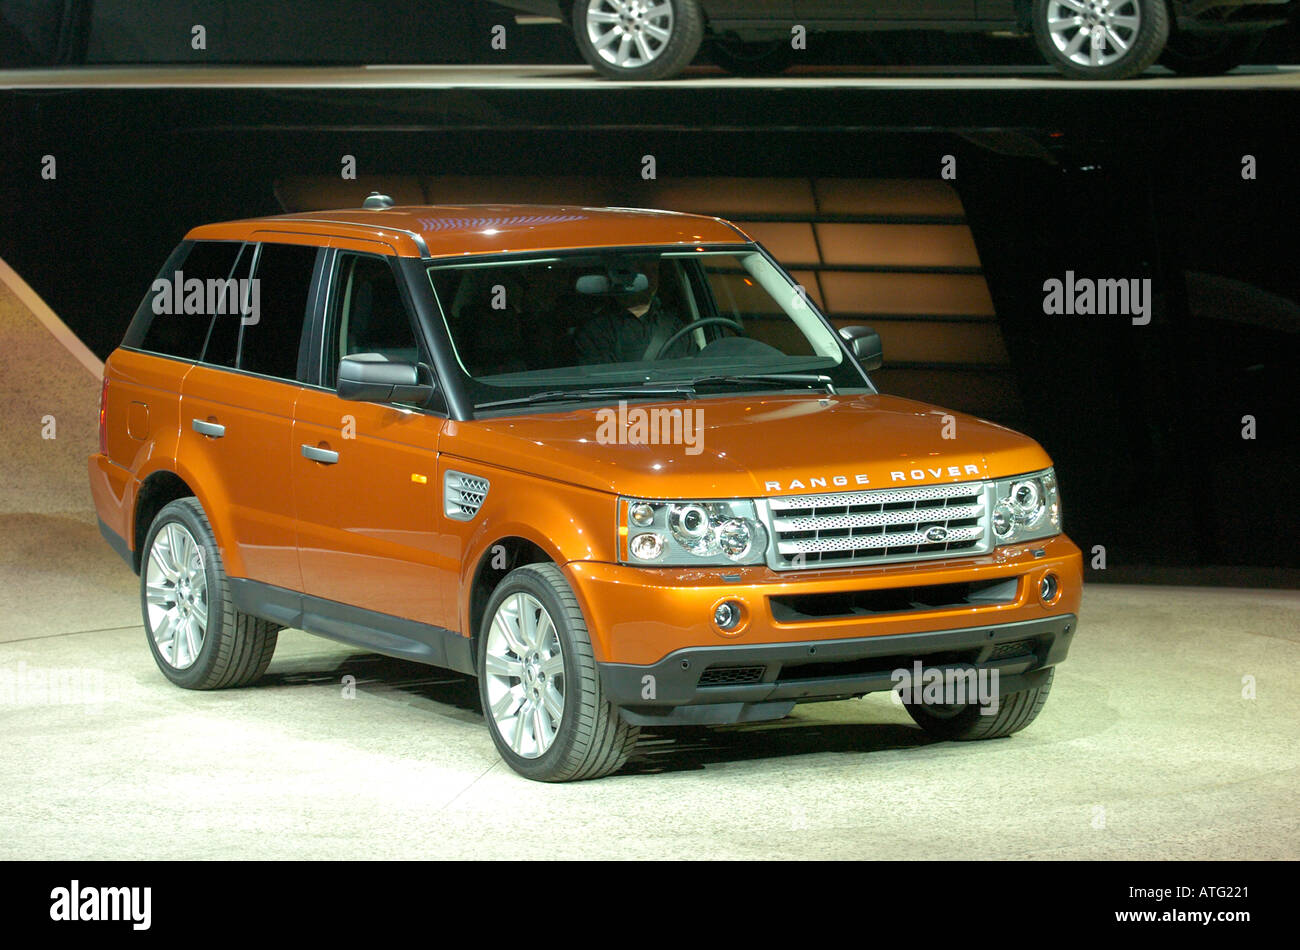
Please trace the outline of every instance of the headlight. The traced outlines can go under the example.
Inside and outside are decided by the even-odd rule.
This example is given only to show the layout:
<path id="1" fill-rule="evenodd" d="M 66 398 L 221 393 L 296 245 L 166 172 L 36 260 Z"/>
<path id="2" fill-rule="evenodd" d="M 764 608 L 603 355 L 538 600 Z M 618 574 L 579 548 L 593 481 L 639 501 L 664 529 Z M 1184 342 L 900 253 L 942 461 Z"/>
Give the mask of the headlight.
<path id="1" fill-rule="evenodd" d="M 1042 472 L 997 481 L 995 488 L 995 500 L 992 515 L 992 528 L 996 544 L 1007 544 L 1052 536 L 1061 533 L 1062 519 L 1058 488 L 1053 468 Z"/>
<path id="2" fill-rule="evenodd" d="M 758 519 L 753 501 L 648 501 L 636 499 L 619 499 L 620 552 L 623 563 L 667 566 L 696 565 L 758 564 L 765 561 L 767 533 Z"/>

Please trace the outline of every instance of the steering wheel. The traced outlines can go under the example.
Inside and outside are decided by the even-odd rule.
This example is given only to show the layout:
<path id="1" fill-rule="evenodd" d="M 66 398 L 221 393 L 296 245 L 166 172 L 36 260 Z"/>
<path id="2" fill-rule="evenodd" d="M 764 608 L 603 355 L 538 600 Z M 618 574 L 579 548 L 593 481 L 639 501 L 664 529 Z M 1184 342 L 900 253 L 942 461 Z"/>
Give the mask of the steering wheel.
<path id="1" fill-rule="evenodd" d="M 696 319 L 680 328 L 669 337 L 658 349 L 650 359 L 656 362 L 676 341 L 696 328 L 707 325 L 724 325 L 732 327 L 740 334 L 744 335 L 744 327 L 740 322 L 729 318 L 715 316 Z"/>

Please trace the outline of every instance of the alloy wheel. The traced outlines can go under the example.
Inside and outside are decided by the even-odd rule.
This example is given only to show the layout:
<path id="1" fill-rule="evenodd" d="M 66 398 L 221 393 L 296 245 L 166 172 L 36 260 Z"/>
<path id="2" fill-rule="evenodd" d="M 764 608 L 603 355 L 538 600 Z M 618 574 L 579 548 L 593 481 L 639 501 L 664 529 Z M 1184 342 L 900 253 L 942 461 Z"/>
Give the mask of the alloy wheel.
<path id="1" fill-rule="evenodd" d="M 591 0 L 586 15 L 586 26 L 589 39 L 597 54 L 608 63 L 618 68 L 631 70 L 645 66 L 659 58 L 672 38 L 674 23 L 673 5 L 665 0 Z"/>
<path id="2" fill-rule="evenodd" d="M 555 740 L 564 712 L 564 660 L 558 632 L 550 615 L 539 600 L 527 593 L 518 593 L 505 599 L 498 608 L 490 626 L 486 646 L 484 675 L 490 714 L 500 735 L 516 754 L 524 758 L 537 758 L 546 752 Z"/>
<path id="3" fill-rule="evenodd" d="M 147 607 L 150 630 L 160 656 L 175 670 L 188 669 L 197 660 L 206 632 L 209 612 L 207 577 L 203 549 L 184 525 L 170 521 L 156 533 L 148 557 L 146 577 Z"/>
<path id="4" fill-rule="evenodd" d="M 1047 26 L 1052 42 L 1063 57 L 1080 66 L 1097 68 L 1115 63 L 1127 55 L 1137 38 L 1142 27 L 1141 11 L 1137 0 L 1054 0 L 1047 5 Z"/>

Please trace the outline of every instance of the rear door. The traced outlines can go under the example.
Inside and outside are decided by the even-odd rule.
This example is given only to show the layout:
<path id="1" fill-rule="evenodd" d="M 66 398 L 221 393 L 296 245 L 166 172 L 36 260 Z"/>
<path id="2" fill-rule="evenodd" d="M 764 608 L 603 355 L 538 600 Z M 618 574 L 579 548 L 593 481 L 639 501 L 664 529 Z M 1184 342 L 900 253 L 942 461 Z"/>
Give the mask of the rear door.
<path id="1" fill-rule="evenodd" d="M 437 534 L 441 488 L 436 477 L 438 441 L 446 416 L 440 405 L 432 408 L 343 400 L 335 392 L 338 361 L 345 355 L 376 353 L 432 365 L 414 322 L 404 288 L 393 265 L 393 248 L 376 243 L 338 240 L 331 256 L 318 359 L 318 384 L 305 389 L 297 402 L 293 434 L 292 465 L 304 592 L 321 598 L 438 627 L 455 628 L 439 588 L 456 572 L 455 556 Z"/>
<path id="2" fill-rule="evenodd" d="M 227 573 L 295 591 L 301 589 L 291 481 L 293 407 L 302 388 L 298 379 L 305 329 L 319 249 L 311 244 L 276 241 L 245 244 L 235 271 L 239 306 L 220 305 L 212 315 L 202 357 L 182 383 L 179 460 L 194 476 L 217 537 L 222 544 Z"/>

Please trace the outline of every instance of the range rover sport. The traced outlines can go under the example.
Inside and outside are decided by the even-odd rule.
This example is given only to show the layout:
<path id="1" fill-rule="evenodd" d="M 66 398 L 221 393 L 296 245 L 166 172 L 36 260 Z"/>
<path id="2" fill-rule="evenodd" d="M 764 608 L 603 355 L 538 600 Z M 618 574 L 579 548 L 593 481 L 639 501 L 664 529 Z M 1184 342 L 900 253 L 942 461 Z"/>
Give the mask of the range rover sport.
<path id="1" fill-rule="evenodd" d="M 903 695 L 912 718 L 931 734 L 948 739 L 995 738 L 1021 730 L 1039 714 L 1075 633 L 1081 589 L 1081 553 L 1062 532 L 1060 499 L 1051 460 L 1035 442 L 996 424 L 877 392 L 868 374 L 882 363 L 879 335 L 864 327 L 835 328 L 769 254 L 736 226 L 715 218 L 651 211 L 532 206 L 396 207 L 378 195 L 365 208 L 212 224 L 192 230 L 165 264 L 104 370 L 99 450 L 88 463 L 102 534 L 139 575 L 146 641 L 162 674 L 188 690 L 251 685 L 269 666 L 281 628 L 298 628 L 368 650 L 477 676 L 486 723 L 503 759 L 529 779 L 560 781 L 609 775 L 627 761 L 640 728 L 782 719 L 799 703 L 851 698 L 898 687 L 898 670 L 969 673 L 997 683 L 993 696 Z"/>

